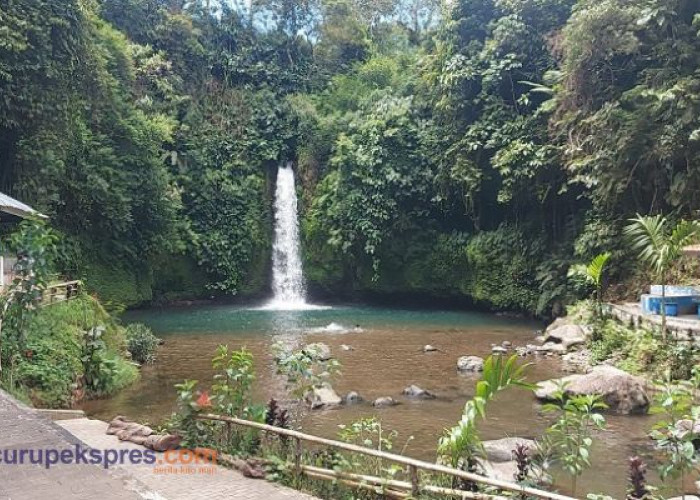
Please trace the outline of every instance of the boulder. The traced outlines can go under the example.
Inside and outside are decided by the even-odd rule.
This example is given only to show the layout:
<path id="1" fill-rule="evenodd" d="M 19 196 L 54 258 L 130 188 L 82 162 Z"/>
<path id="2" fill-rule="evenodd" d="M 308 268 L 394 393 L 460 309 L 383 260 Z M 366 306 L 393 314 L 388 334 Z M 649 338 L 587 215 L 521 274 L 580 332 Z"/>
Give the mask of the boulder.
<path id="1" fill-rule="evenodd" d="M 423 352 L 434 352 L 438 350 L 437 348 L 429 344 L 423 347 Z"/>
<path id="2" fill-rule="evenodd" d="M 493 346 L 492 349 L 492 354 L 497 355 L 503 355 L 507 354 L 508 350 L 508 349 L 502 346 Z"/>
<path id="3" fill-rule="evenodd" d="M 310 355 L 314 360 L 321 361 L 326 361 L 332 359 L 331 349 L 327 344 L 323 343 L 313 343 L 305 346 L 304 351 Z"/>
<path id="4" fill-rule="evenodd" d="M 345 405 L 346 404 L 356 404 L 360 403 L 364 400 L 363 399 L 359 393 L 355 391 L 350 391 L 344 398 Z"/>
<path id="5" fill-rule="evenodd" d="M 501 344 L 502 347 L 507 348 L 508 348 L 512 347 L 512 342 L 507 340 L 504 340 Z"/>
<path id="6" fill-rule="evenodd" d="M 410 385 L 403 390 L 402 394 L 406 396 L 411 398 L 422 399 L 435 399 L 435 395 L 428 391 L 423 389 L 416 385 Z"/>
<path id="7" fill-rule="evenodd" d="M 517 437 L 508 437 L 500 439 L 485 441 L 483 443 L 484 450 L 489 461 L 498 463 L 514 461 L 513 452 L 518 445 L 524 445 L 528 450 L 528 455 L 535 451 L 536 445 L 535 441 L 533 440 Z"/>
<path id="8" fill-rule="evenodd" d="M 649 410 L 650 401 L 645 389 L 643 380 L 611 366 L 598 366 L 593 368 L 590 373 L 578 375 L 572 375 L 559 379 L 540 382 L 534 396 L 541 400 L 550 401 L 554 399 L 554 395 L 561 383 L 565 383 L 565 393 L 569 395 L 599 395 L 608 407 L 608 411 L 619 414 L 644 414 Z"/>
<path id="9" fill-rule="evenodd" d="M 394 406 L 398 404 L 393 398 L 389 397 L 381 397 L 376 399 L 375 399 L 373 403 L 372 402 L 373 406 L 378 408 L 385 407 Z"/>
<path id="10" fill-rule="evenodd" d="M 553 329 L 548 328 L 545 337 L 545 342 L 551 342 L 561 344 L 568 350 L 570 348 L 577 345 L 585 344 L 587 337 L 586 333 L 581 326 L 572 324 L 566 324 Z"/>
<path id="11" fill-rule="evenodd" d="M 477 356 L 463 356 L 458 359 L 457 364 L 457 370 L 464 372 L 479 372 L 483 371 L 484 360 Z"/>
<path id="12" fill-rule="evenodd" d="M 503 481 L 513 482 L 518 471 L 516 462 L 511 460 L 506 462 L 499 462 L 485 461 L 481 462 L 484 476 Z"/>
<path id="13" fill-rule="evenodd" d="M 591 354 L 589 350 L 584 348 L 584 349 L 567 353 L 562 356 L 563 369 L 567 372 L 572 373 L 586 373 L 590 370 L 591 364 Z"/>
<path id="14" fill-rule="evenodd" d="M 325 384 L 319 387 L 314 387 L 312 391 L 308 394 L 306 398 L 312 409 L 315 409 L 340 405 L 343 401 L 330 384 Z"/>

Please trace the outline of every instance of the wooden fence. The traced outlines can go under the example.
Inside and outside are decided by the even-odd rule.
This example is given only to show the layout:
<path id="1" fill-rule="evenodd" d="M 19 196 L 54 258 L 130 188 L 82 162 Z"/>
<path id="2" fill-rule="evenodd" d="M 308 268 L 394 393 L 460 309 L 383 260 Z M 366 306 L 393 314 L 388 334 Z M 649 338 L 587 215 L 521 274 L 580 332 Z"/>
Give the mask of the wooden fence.
<path id="1" fill-rule="evenodd" d="M 58 283 L 47 286 L 43 293 L 42 305 L 49 305 L 70 300 L 78 296 L 82 290 L 82 282 L 78 280 L 70 281 Z"/>
<path id="2" fill-rule="evenodd" d="M 197 417 L 204 420 L 225 422 L 227 426 L 238 425 L 292 438 L 295 445 L 293 466 L 297 474 L 302 474 L 315 479 L 338 481 L 351 487 L 372 490 L 393 498 L 402 498 L 417 497 L 422 492 L 430 494 L 477 500 L 504 500 L 506 497 L 493 494 L 465 491 L 420 483 L 419 470 L 447 475 L 503 491 L 514 493 L 523 497 L 530 497 L 549 500 L 575 500 L 574 498 L 547 491 L 525 486 L 512 482 L 495 479 L 438 464 L 423 461 L 395 454 L 311 435 L 291 430 L 237 418 L 212 414 L 205 414 Z M 410 482 L 365 475 L 349 473 L 302 464 L 304 442 L 387 460 L 407 467 Z"/>

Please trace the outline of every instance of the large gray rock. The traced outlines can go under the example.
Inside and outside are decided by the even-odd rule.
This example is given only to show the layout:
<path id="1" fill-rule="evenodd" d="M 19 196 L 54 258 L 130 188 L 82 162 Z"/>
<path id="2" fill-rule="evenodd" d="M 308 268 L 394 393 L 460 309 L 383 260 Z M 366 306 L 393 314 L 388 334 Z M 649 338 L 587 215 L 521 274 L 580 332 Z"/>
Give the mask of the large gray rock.
<path id="1" fill-rule="evenodd" d="M 336 406 L 341 404 L 342 400 L 329 383 L 321 386 L 313 388 L 306 398 L 312 409 L 322 408 Z"/>
<path id="2" fill-rule="evenodd" d="M 611 366 L 598 366 L 593 368 L 590 373 L 578 375 L 572 375 L 559 379 L 545 381 L 538 384 L 535 395 L 538 399 L 548 401 L 554 400 L 554 395 L 561 383 L 566 383 L 564 391 L 569 395 L 599 395 L 608 407 L 608 411 L 619 414 L 642 414 L 647 413 L 650 403 L 643 380 L 619 369 Z"/>
<path id="3" fill-rule="evenodd" d="M 457 370 L 464 372 L 479 372 L 483 371 L 484 359 L 477 356 L 463 356 L 458 359 L 457 364 Z"/>
<path id="4" fill-rule="evenodd" d="M 394 406 L 398 404 L 393 398 L 389 397 L 381 397 L 374 400 L 373 405 L 375 407 L 381 408 L 384 407 Z"/>
<path id="5" fill-rule="evenodd" d="M 435 395 L 428 391 L 423 389 L 416 385 L 410 385 L 403 390 L 402 394 L 406 396 L 411 398 L 422 399 L 435 399 Z"/>
<path id="6" fill-rule="evenodd" d="M 528 455 L 535 451 L 536 445 L 535 441 L 533 440 L 517 437 L 507 437 L 501 439 L 485 441 L 483 443 L 484 450 L 489 461 L 498 463 L 503 462 L 509 462 L 514 460 L 513 452 L 518 445 L 524 445 L 528 450 Z"/>
<path id="7" fill-rule="evenodd" d="M 545 342 L 551 342 L 563 345 L 566 350 L 570 349 L 572 347 L 586 343 L 587 337 L 585 330 L 581 326 L 573 324 L 566 324 L 553 329 L 547 329 L 545 337 Z"/>
<path id="8" fill-rule="evenodd" d="M 304 349 L 314 360 L 321 361 L 326 361 L 332 359 L 331 349 L 327 344 L 323 343 L 313 343 L 305 346 Z"/>
<path id="9" fill-rule="evenodd" d="M 515 461 L 500 462 L 484 461 L 481 464 L 483 470 L 483 474 L 487 477 L 503 481 L 513 482 L 518 471 L 517 465 Z"/>

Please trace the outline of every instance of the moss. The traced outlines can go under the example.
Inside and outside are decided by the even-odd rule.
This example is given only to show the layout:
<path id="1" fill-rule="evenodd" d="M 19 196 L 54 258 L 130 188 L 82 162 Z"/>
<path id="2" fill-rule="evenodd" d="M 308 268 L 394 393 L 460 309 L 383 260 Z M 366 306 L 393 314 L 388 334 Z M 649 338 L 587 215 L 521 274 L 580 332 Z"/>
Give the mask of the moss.
<path id="1" fill-rule="evenodd" d="M 170 301 L 204 297 L 208 295 L 207 285 L 208 281 L 205 270 L 198 266 L 194 258 L 187 255 L 164 255 L 158 259 L 154 265 L 154 273 L 153 295 L 155 301 Z"/>
<path id="2" fill-rule="evenodd" d="M 152 300 L 153 296 L 152 286 L 153 282 L 152 273 L 147 266 L 141 266 L 136 262 L 129 266 L 120 262 L 108 263 L 94 261 L 87 264 L 84 269 L 84 280 L 88 289 L 96 295 L 108 310 L 118 310 L 143 304 Z"/>

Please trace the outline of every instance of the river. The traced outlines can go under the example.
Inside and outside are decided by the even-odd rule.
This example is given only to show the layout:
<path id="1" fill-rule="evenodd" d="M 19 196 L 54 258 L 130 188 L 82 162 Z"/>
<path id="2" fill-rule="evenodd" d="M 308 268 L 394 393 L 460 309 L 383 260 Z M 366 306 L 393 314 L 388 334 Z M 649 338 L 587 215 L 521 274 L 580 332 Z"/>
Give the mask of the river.
<path id="1" fill-rule="evenodd" d="M 175 410 L 175 384 L 185 379 L 212 380 L 211 359 L 217 346 L 224 343 L 234 350 L 244 346 L 254 353 L 256 364 L 255 396 L 262 404 L 272 397 L 284 398 L 283 382 L 275 374 L 270 346 L 281 338 L 296 343 L 325 342 L 342 365 L 342 373 L 334 385 L 340 395 L 357 390 L 368 402 L 380 396 L 392 396 L 402 403 L 394 407 L 375 410 L 369 403 L 307 413 L 302 420 L 303 431 L 336 438 L 339 424 L 347 424 L 361 417 L 375 415 L 382 419 L 384 427 L 398 431 L 397 449 L 411 436 L 415 437 L 404 451 L 406 455 L 434 461 L 437 440 L 442 430 L 458 421 L 464 403 L 473 395 L 476 377 L 457 373 L 456 362 L 461 355 L 488 356 L 492 345 L 508 340 L 516 346 L 532 343 L 538 324 L 523 320 L 473 312 L 390 309 L 352 306 L 293 311 L 276 311 L 225 306 L 200 307 L 129 312 L 124 322 L 144 322 L 166 341 L 159 349 L 156 364 L 142 367 L 142 376 L 138 382 L 112 398 L 86 402 L 83 409 L 92 417 L 110 419 L 119 414 L 155 425 Z M 591 467 L 579 481 L 580 491 L 604 493 L 623 498 L 629 457 L 636 454 L 648 457 L 652 451 L 646 433 L 653 423 L 652 417 L 608 416 L 608 429 L 596 435 Z M 509 389 L 488 406 L 488 418 L 480 427 L 484 440 L 509 436 L 538 437 L 550 423 L 531 393 L 521 389 Z M 529 359 L 528 380 L 533 382 L 563 375 L 558 358 Z M 403 388 L 413 383 L 436 394 L 436 400 L 413 401 L 400 396 Z M 427 343 L 437 347 L 438 352 L 424 353 L 422 349 Z M 344 351 L 342 344 L 352 346 L 353 350 Z"/>

